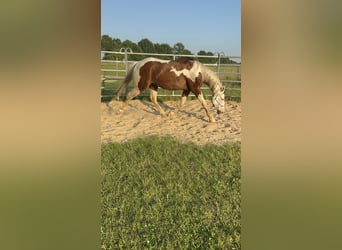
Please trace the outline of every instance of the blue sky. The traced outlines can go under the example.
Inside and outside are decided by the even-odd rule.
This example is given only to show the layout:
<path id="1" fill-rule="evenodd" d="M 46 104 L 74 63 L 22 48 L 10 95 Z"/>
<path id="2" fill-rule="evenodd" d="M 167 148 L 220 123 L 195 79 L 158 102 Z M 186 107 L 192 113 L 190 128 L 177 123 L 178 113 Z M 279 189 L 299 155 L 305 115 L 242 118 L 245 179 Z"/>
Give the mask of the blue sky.
<path id="1" fill-rule="evenodd" d="M 114 38 L 118 38 L 123 41 L 128 39 L 136 43 L 145 37 L 154 43 L 168 43 L 172 48 L 175 43 L 182 42 L 185 48 L 196 54 L 200 50 L 215 52 L 224 52 L 225 55 L 236 56 L 241 56 L 241 15 L 240 0 L 210 0 L 206 1 L 190 0 L 174 0 L 170 1 L 156 0 L 132 0 L 128 1 L 118 0 L 101 0 L 101 35 L 107 34 Z"/>

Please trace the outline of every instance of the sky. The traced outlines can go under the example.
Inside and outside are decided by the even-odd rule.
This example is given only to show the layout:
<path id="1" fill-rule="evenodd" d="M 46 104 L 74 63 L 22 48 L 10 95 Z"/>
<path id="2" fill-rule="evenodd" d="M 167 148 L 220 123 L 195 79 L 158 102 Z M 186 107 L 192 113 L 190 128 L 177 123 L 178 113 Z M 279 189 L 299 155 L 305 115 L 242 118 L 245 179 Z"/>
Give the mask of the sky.
<path id="1" fill-rule="evenodd" d="M 132 0 L 128 1 L 118 0 L 101 0 L 101 36 L 106 34 L 114 38 L 118 38 L 122 41 L 127 40 L 137 43 L 142 39 L 146 38 L 155 43 L 167 43 L 172 47 L 179 42 L 194 54 L 202 50 L 209 51 L 215 53 L 223 53 L 228 56 L 241 56 L 241 8 L 240 0 L 209 0 L 205 1 L 191 0 L 173 0 L 169 1 L 157 0 Z"/>

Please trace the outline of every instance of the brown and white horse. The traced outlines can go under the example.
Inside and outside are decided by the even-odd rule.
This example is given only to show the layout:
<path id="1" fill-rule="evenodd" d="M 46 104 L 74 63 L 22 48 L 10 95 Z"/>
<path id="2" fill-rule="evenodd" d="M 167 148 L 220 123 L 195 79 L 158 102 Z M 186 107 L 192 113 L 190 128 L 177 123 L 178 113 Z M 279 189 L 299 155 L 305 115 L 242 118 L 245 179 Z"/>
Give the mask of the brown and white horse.
<path id="1" fill-rule="evenodd" d="M 127 94 L 126 100 L 120 112 L 122 112 L 127 106 L 130 100 L 135 97 L 148 88 L 151 88 L 150 97 L 151 100 L 162 116 L 166 115 L 164 111 L 157 102 L 157 93 L 158 87 L 168 90 L 183 90 L 182 96 L 179 108 L 183 106 L 189 93 L 192 92 L 198 99 L 201 103 L 207 114 L 210 122 L 216 122 L 213 116 L 209 111 L 201 90 L 202 82 L 208 85 L 213 94 L 212 99 L 212 103 L 217 110 L 218 114 L 223 113 L 225 104 L 224 88 L 216 74 L 200 62 L 186 58 L 181 58 L 173 61 L 169 61 L 153 58 L 147 58 L 132 65 L 117 92 L 116 99 L 119 99 L 119 96 L 123 89 L 127 87 L 128 83 L 133 80 L 134 84 L 134 88 Z"/>

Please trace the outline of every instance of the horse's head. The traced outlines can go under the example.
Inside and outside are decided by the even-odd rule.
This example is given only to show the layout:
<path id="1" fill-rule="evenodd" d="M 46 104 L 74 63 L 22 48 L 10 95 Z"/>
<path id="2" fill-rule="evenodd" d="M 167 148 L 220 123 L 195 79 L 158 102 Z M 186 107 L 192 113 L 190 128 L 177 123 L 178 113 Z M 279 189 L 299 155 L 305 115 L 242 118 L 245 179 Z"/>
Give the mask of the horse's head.
<path id="1" fill-rule="evenodd" d="M 222 86 L 218 92 L 213 95 L 212 99 L 212 103 L 215 108 L 217 109 L 217 113 L 220 114 L 224 112 L 225 110 L 225 93 L 224 95 L 225 88 L 223 87 Z"/>

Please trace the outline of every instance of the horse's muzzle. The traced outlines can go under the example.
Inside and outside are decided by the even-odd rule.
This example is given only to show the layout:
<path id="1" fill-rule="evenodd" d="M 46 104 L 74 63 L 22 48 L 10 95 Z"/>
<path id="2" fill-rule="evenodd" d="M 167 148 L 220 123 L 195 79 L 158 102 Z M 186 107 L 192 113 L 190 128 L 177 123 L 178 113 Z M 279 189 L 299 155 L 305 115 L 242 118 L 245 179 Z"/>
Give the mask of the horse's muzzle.
<path id="1" fill-rule="evenodd" d="M 222 114 L 223 112 L 224 111 L 217 110 L 217 114 Z"/>

